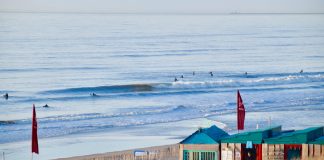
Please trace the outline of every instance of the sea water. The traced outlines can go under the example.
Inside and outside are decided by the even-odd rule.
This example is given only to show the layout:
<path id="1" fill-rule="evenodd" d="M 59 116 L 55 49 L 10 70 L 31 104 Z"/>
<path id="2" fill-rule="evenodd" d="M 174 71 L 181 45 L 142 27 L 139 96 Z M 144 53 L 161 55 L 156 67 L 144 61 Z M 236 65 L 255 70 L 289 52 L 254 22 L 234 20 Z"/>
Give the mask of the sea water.
<path id="1" fill-rule="evenodd" d="M 227 131 L 236 130 L 236 93 L 239 88 L 245 105 L 247 117 L 245 123 L 248 129 L 253 129 L 258 122 L 265 127 L 271 117 L 274 124 L 284 124 L 288 128 L 293 125 L 296 129 L 316 125 L 324 125 L 324 84 L 324 14 L 218 14 L 214 15 L 140 14 L 93 14 L 71 13 L 0 13 L 0 95 L 9 94 L 9 99 L 0 98 L 0 144 L 3 150 L 12 143 L 30 141 L 32 108 L 34 103 L 37 111 L 39 138 L 45 140 L 69 136 L 77 137 L 81 134 L 107 133 L 120 128 L 125 128 L 129 131 L 138 126 L 150 126 L 150 130 L 144 135 L 153 135 L 159 131 L 160 124 L 168 124 L 170 132 L 180 126 L 174 124 L 180 122 L 202 118 L 223 123 Z M 303 121 L 291 119 L 287 120 L 286 117 L 300 117 Z M 257 120 L 252 115 L 263 113 Z M 183 133 L 184 137 L 192 133 Z M 46 103 L 49 108 L 43 108 Z"/>

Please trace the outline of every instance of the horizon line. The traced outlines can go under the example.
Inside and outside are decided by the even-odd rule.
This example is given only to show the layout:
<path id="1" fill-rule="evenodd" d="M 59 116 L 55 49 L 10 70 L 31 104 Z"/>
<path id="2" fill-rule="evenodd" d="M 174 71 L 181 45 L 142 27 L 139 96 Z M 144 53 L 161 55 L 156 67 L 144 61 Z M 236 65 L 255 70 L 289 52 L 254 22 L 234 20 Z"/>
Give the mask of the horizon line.
<path id="1" fill-rule="evenodd" d="M 156 15 L 233 15 L 255 14 L 300 14 L 324 14 L 324 12 L 235 12 L 237 11 L 231 12 L 217 12 L 213 13 L 205 12 L 206 13 L 201 12 L 197 12 L 193 13 L 189 12 L 102 12 L 74 11 L 23 11 L 5 10 L 0 10 L 0 13 L 48 13 L 67 14 L 126 14 L 136 14 L 143 15 L 147 14 Z"/>

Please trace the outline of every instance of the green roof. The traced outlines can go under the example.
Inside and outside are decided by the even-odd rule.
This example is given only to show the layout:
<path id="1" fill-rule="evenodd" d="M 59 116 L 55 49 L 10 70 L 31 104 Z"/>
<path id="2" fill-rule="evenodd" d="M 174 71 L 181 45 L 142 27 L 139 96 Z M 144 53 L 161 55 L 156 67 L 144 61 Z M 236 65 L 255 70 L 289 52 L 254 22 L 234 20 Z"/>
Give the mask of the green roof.
<path id="1" fill-rule="evenodd" d="M 277 135 L 281 132 L 281 126 L 275 126 L 277 127 L 272 127 L 268 128 L 245 132 L 232 135 L 221 140 L 221 143 L 245 143 L 248 141 L 252 141 L 252 143 L 256 144 L 260 144 L 262 143 L 264 139 Z"/>
<path id="2" fill-rule="evenodd" d="M 305 144 L 315 140 L 317 138 L 321 136 L 323 136 L 323 127 L 312 127 L 303 130 L 293 131 L 295 132 L 284 133 L 276 137 L 267 139 L 266 138 L 265 143 L 272 144 Z"/>
<path id="3" fill-rule="evenodd" d="M 203 128 L 198 130 L 191 135 L 179 143 L 181 144 L 218 144 L 219 140 L 224 137 L 229 136 L 226 132 L 219 128 L 214 125 L 208 128 Z"/>
<path id="4" fill-rule="evenodd" d="M 315 141 L 309 142 L 309 144 L 319 144 L 324 145 L 324 136 L 321 137 L 316 139 Z"/>

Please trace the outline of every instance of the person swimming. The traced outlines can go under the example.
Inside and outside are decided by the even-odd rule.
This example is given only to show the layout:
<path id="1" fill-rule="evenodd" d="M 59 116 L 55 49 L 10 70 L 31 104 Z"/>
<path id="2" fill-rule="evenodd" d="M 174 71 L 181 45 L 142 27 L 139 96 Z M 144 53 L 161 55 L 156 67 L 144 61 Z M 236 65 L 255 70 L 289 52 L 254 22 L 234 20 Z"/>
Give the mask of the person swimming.
<path id="1" fill-rule="evenodd" d="M 178 80 L 175 76 L 174 82 L 177 82 Z"/>
<path id="2" fill-rule="evenodd" d="M 303 73 L 303 68 L 302 70 L 298 73 Z"/>
<path id="3" fill-rule="evenodd" d="M 97 94 L 93 93 L 89 94 L 92 96 L 97 96 Z"/>
<path id="4" fill-rule="evenodd" d="M 183 74 L 182 76 L 181 74 L 181 78 L 184 78 Z"/>
<path id="5" fill-rule="evenodd" d="M 8 93 L 7 93 L 2 96 L 7 100 L 9 97 Z"/>
<path id="6" fill-rule="evenodd" d="M 42 107 L 47 108 L 50 106 L 47 104 L 46 104 Z"/>
<path id="7" fill-rule="evenodd" d="M 210 76 L 213 76 L 213 72 L 209 72 Z"/>

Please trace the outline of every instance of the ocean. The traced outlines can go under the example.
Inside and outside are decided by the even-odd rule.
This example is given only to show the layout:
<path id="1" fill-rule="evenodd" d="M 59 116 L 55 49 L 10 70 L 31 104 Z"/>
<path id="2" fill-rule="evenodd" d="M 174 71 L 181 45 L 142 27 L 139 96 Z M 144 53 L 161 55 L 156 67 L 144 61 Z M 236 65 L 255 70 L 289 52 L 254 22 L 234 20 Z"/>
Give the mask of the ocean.
<path id="1" fill-rule="evenodd" d="M 0 150 L 8 153 L 8 160 L 26 156 L 30 149 L 15 145 L 22 143 L 26 146 L 30 144 L 32 107 L 35 103 L 37 113 L 41 154 L 42 148 L 52 148 L 41 142 L 59 138 L 73 138 L 104 133 L 113 136 L 119 135 L 136 133 L 137 137 L 146 136 L 171 136 L 175 143 L 189 135 L 200 126 L 217 123 L 222 125 L 224 129 L 230 132 L 236 132 L 236 91 L 240 90 L 246 109 L 246 130 L 254 129 L 257 123 L 260 127 L 268 126 L 271 119 L 271 124 L 282 125 L 287 129 L 297 129 L 324 124 L 324 14 L 137 14 L 61 13 L 4 13 L 0 14 L 0 94 L 9 93 L 9 99 L 0 98 Z M 48 154 L 43 159 L 62 157 L 62 154 Z M 126 148 L 121 147 L 113 147 L 103 151 L 109 151 Z M 88 143 L 89 139 L 71 143 Z M 150 144 L 155 138 L 140 143 Z M 178 127 L 185 126 L 191 128 L 182 130 Z M 73 151 L 77 156 L 82 151 Z M 160 125 L 167 126 L 167 131 Z M 48 108 L 42 107 L 47 104 Z"/>

